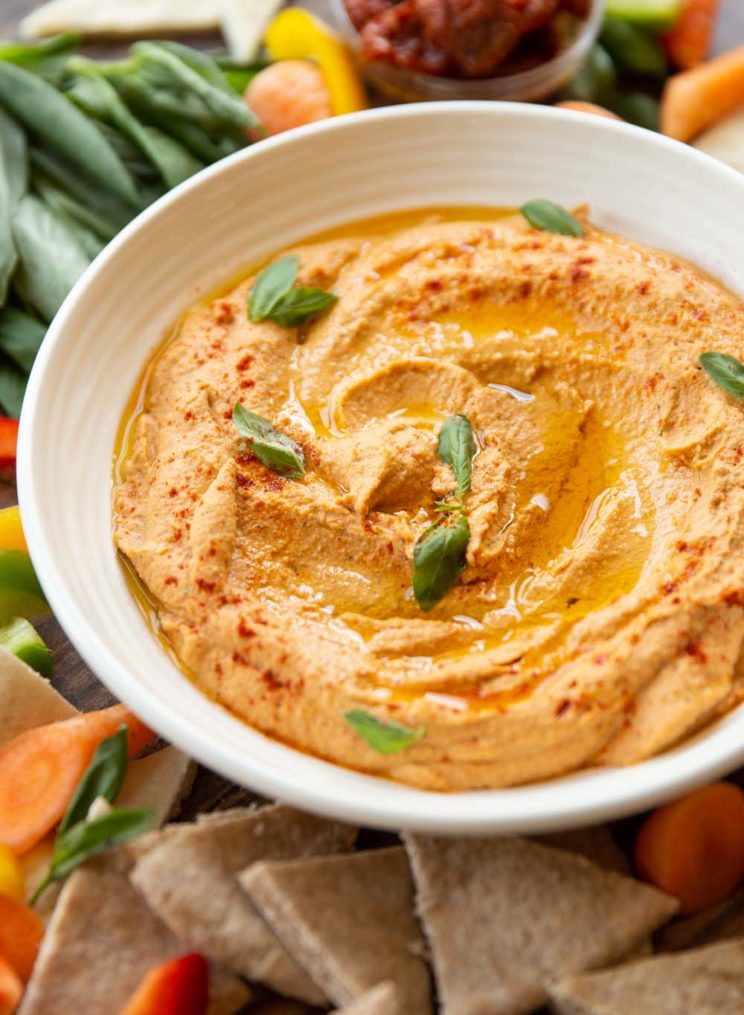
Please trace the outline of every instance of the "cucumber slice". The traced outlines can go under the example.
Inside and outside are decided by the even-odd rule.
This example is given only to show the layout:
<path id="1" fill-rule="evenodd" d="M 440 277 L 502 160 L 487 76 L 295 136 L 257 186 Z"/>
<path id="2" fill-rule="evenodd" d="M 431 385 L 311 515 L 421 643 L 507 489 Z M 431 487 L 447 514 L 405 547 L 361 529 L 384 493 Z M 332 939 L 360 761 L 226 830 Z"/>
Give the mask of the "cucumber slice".
<path id="1" fill-rule="evenodd" d="M 659 41 L 649 32 L 624 20 L 614 17 L 606 17 L 601 33 L 599 41 L 608 53 L 619 71 L 663 79 L 668 73 L 668 63 Z"/>
<path id="2" fill-rule="evenodd" d="M 30 623 L 22 617 L 14 617 L 10 622 L 0 629 L 0 644 L 32 668 L 47 678 L 51 676 L 53 667 L 51 652 L 47 646 Z"/>
<path id="3" fill-rule="evenodd" d="M 648 28 L 661 29 L 667 28 L 673 24 L 679 14 L 682 4 L 682 0 L 606 0 L 605 7 L 605 15 L 617 17 Z"/>

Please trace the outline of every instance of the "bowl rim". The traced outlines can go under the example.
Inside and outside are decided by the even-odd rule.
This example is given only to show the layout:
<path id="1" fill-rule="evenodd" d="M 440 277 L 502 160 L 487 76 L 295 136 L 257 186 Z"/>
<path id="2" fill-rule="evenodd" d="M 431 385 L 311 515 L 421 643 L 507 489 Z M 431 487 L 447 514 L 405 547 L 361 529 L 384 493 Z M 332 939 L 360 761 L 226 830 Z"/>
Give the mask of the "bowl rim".
<path id="1" fill-rule="evenodd" d="M 64 569 L 57 565 L 54 544 L 45 530 L 45 491 L 37 486 L 32 456 L 49 450 L 35 438 L 44 404 L 40 400 L 54 348 L 65 339 L 68 319 L 90 284 L 144 226 L 237 163 L 261 157 L 261 151 L 293 146 L 311 135 L 332 137 L 363 118 L 398 121 L 438 117 L 443 110 L 485 118 L 581 121 L 584 131 L 594 132 L 600 142 L 615 134 L 643 132 L 650 154 L 659 146 L 679 152 L 680 157 L 707 167 L 710 172 L 737 182 L 744 195 L 744 176 L 703 153 L 665 137 L 625 123 L 546 106 L 461 100 L 379 108 L 315 123 L 245 149 L 200 172 L 150 206 L 117 235 L 81 277 L 53 321 L 32 371 L 21 417 L 18 452 L 18 494 L 30 555 L 53 612 L 73 645 L 100 681 L 167 739 L 212 770 L 259 793 L 329 817 L 387 829 L 438 830 L 445 834 L 524 833 L 579 826 L 636 812 L 732 771 L 744 761 L 744 705 L 681 746 L 626 768 L 588 770 L 523 786 L 445 793 L 404 787 L 384 779 L 342 768 L 271 740 L 283 754 L 288 752 L 307 767 L 301 777 L 292 765 L 269 769 L 224 746 L 218 737 L 205 737 L 196 720 L 173 711 L 145 682 L 132 677 L 128 664 L 110 649 L 69 588 Z M 318 766 L 347 774 L 348 790 L 309 779 L 307 766 Z M 581 792 L 572 792 L 572 780 L 582 780 Z M 227 722 L 240 723 L 225 709 L 221 709 Z M 238 724 L 255 736 L 263 736 L 242 723 Z"/>

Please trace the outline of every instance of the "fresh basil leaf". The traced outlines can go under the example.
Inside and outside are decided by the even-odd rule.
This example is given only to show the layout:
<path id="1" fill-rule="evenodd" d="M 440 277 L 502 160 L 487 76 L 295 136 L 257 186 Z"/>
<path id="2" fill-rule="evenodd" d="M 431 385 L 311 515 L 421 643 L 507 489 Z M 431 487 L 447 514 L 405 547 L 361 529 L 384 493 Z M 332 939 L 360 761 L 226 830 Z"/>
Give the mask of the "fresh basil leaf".
<path id="1" fill-rule="evenodd" d="M 29 376 L 17 366 L 9 357 L 2 355 L 0 359 L 0 404 L 7 415 L 15 419 L 20 418 L 21 409 Z"/>
<path id="2" fill-rule="evenodd" d="M 102 741 L 86 771 L 83 775 L 58 830 L 58 835 L 62 835 L 71 827 L 86 820 L 91 807 L 96 800 L 101 797 L 105 798 L 109 803 L 113 803 L 120 790 L 126 774 L 128 759 L 128 733 L 126 725 L 122 725 L 116 733 Z"/>
<path id="3" fill-rule="evenodd" d="M 297 287 L 289 290 L 275 305 L 270 315 L 273 321 L 284 327 L 294 327 L 302 323 L 309 318 L 320 313 L 338 300 L 337 295 L 315 287 Z"/>
<path id="4" fill-rule="evenodd" d="M 413 588 L 415 599 L 422 610 L 428 612 L 450 591 L 465 567 L 465 555 L 470 536 L 469 522 L 463 513 L 450 523 L 443 521 L 426 531 L 415 545 L 413 555 Z"/>
<path id="5" fill-rule="evenodd" d="M 714 352 L 706 352 L 699 357 L 699 361 L 705 371 L 717 385 L 729 394 L 740 399 L 744 399 L 744 364 L 734 357 L 725 354 Z"/>
<path id="6" fill-rule="evenodd" d="M 367 743 L 371 747 L 379 753 L 386 755 L 394 754 L 406 749 L 423 736 L 425 732 L 425 726 L 421 725 L 415 729 L 410 728 L 394 722 L 382 721 L 370 713 L 360 709 L 356 709 L 343 714 L 346 720 Z"/>
<path id="7" fill-rule="evenodd" d="M 457 496 L 461 501 L 469 491 L 471 486 L 472 470 L 472 463 L 476 448 L 472 426 L 465 416 L 459 414 L 451 416 L 444 422 L 440 431 L 438 443 L 438 452 L 440 459 L 451 467 L 456 480 L 456 490 Z"/>
<path id="8" fill-rule="evenodd" d="M 536 199 L 522 205 L 520 211 L 529 224 L 539 230 L 562 234 L 577 237 L 581 237 L 584 233 L 583 227 L 578 220 L 562 207 L 546 199 Z"/>
<path id="9" fill-rule="evenodd" d="M 288 478 L 299 479 L 305 476 L 305 457 L 302 448 L 287 435 L 283 433 L 262 417 L 245 408 L 242 404 L 236 403 L 233 412 L 233 423 L 239 435 L 248 441 L 251 452 L 266 466 L 273 471 Z"/>
<path id="10" fill-rule="evenodd" d="M 294 284 L 301 261 L 297 255 L 288 255 L 273 262 L 257 276 L 249 295 L 248 307 L 250 320 L 256 323 L 270 316 L 279 301 L 284 297 Z"/>
<path id="11" fill-rule="evenodd" d="M 152 808 L 119 808 L 90 821 L 79 822 L 57 837 L 49 871 L 32 896 L 31 905 L 35 903 L 49 885 L 66 877 L 86 860 L 117 844 L 131 840 L 149 829 L 154 821 L 154 812 Z"/>

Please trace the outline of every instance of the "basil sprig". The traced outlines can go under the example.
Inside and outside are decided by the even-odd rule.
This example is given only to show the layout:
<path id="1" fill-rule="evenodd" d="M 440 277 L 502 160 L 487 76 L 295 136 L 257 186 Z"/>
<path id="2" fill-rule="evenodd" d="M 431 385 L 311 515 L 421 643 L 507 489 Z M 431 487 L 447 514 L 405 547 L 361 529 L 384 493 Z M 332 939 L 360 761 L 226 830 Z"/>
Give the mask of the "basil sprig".
<path id="1" fill-rule="evenodd" d="M 739 399 L 744 399 L 744 364 L 734 357 L 716 352 L 706 352 L 699 356 L 700 364 L 713 381 L 727 393 Z"/>
<path id="2" fill-rule="evenodd" d="M 541 230 L 576 237 L 584 236 L 584 230 L 580 222 L 572 215 L 559 205 L 546 199 L 535 199 L 521 206 L 520 211 L 529 224 L 535 228 Z"/>
<path id="3" fill-rule="evenodd" d="M 252 453 L 269 469 L 287 478 L 300 479 L 304 477 L 306 467 L 303 449 L 291 438 L 279 430 L 268 421 L 245 407 L 238 402 L 233 409 L 233 423 L 239 435 L 248 441 Z"/>
<path id="4" fill-rule="evenodd" d="M 456 480 L 456 497 L 461 501 L 470 490 L 472 473 L 472 462 L 475 451 L 475 441 L 472 427 L 466 417 L 458 414 L 449 417 L 444 423 L 440 431 L 438 443 L 438 452 L 440 459 L 451 467 Z"/>
<path id="5" fill-rule="evenodd" d="M 426 612 L 430 611 L 453 587 L 466 565 L 465 557 L 470 535 L 469 523 L 463 512 L 452 515 L 453 520 L 440 522 L 425 532 L 415 545 L 413 555 L 413 589 L 416 600 L 421 609 Z"/>
<path id="6" fill-rule="evenodd" d="M 31 901 L 33 906 L 49 885 L 65 878 L 86 860 L 116 844 L 123 843 L 147 831 L 154 819 L 154 811 L 150 808 L 114 808 L 107 813 L 95 818 L 87 818 L 93 802 L 101 797 L 112 804 L 121 789 L 127 766 L 127 726 L 122 726 L 116 734 L 102 741 L 80 782 L 56 834 L 51 862 L 48 872 L 33 894 Z"/>
<path id="7" fill-rule="evenodd" d="M 415 545 L 413 553 L 413 592 L 419 607 L 426 612 L 432 609 L 453 587 L 466 565 L 466 552 L 470 536 L 470 528 L 465 512 L 465 497 L 470 490 L 472 478 L 472 463 L 477 448 L 471 424 L 465 416 L 457 414 L 447 417 L 439 433 L 438 453 L 441 460 L 451 467 L 456 481 L 455 499 L 437 502 L 436 509 L 443 518 L 424 532 Z"/>
<path id="8" fill-rule="evenodd" d="M 355 709 L 344 714 L 345 719 L 368 744 L 372 748 L 379 753 L 386 755 L 391 755 L 406 749 L 423 736 L 426 728 L 422 725 L 414 729 L 394 722 L 387 722 L 379 719 L 372 714 L 361 709 Z"/>
<path id="9" fill-rule="evenodd" d="M 249 295 L 248 310 L 251 321 L 258 322 L 267 318 L 284 327 L 295 327 L 326 309 L 339 298 L 332 293 L 316 287 L 295 286 L 300 260 L 297 255 L 287 255 L 273 262 L 257 276 Z"/>

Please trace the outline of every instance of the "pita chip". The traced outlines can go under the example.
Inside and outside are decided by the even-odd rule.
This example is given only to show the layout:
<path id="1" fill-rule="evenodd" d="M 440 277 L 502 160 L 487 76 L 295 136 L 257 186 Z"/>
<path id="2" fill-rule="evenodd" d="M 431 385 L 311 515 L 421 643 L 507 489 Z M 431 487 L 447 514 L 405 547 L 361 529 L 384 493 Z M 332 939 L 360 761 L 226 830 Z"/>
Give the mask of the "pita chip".
<path id="1" fill-rule="evenodd" d="M 187 755 L 175 748 L 169 746 L 129 764 L 126 777 L 116 801 L 116 807 L 138 807 L 147 806 L 155 809 L 155 826 L 160 826 L 177 812 L 180 804 L 189 793 L 196 773 L 196 765 Z"/>
<path id="2" fill-rule="evenodd" d="M 400 1006 L 400 998 L 395 984 L 390 981 L 385 981 L 366 993 L 350 1005 L 338 1011 L 336 1015 L 396 1015 L 396 1013 L 405 1014 Z"/>
<path id="3" fill-rule="evenodd" d="M 153 911 L 193 949 L 248 979 L 263 982 L 278 992 L 316 1004 L 323 1004 L 326 996 L 288 952 L 235 881 L 239 871 L 267 857 L 291 858 L 350 849 L 356 836 L 356 829 L 281 806 L 276 806 L 255 810 L 238 809 L 232 820 L 225 814 L 219 821 L 180 826 L 177 834 L 167 834 L 160 845 L 152 838 L 148 852 L 138 860 L 130 877 Z"/>
<path id="4" fill-rule="evenodd" d="M 148 908 L 130 883 L 120 854 L 109 854 L 82 867 L 69 878 L 63 888 L 18 1015 L 111 1015 L 121 1009 L 149 970 L 158 964 L 184 953 L 188 949 Z M 210 1015 L 232 1015 L 247 1002 L 251 993 L 238 979 L 220 971 L 213 971 Z"/>
<path id="5" fill-rule="evenodd" d="M 737 938 L 744 938 L 744 889 L 741 889 L 725 901 L 708 907 L 702 911 L 675 921 L 661 931 L 656 942 L 658 951 L 677 951 L 687 948 Z"/>
<path id="6" fill-rule="evenodd" d="M 78 714 L 76 709 L 59 694 L 48 681 L 7 650 L 0 646 L 0 748 L 27 730 L 70 718 Z"/>
<path id="7" fill-rule="evenodd" d="M 653 930 L 671 918 L 678 907 L 677 901 L 649 886 L 600 867 L 581 856 L 518 838 L 465 839 L 451 840 L 409 835 L 405 837 L 417 887 L 417 907 L 429 940 L 444 1015 L 523 1015 L 546 1002 L 548 984 L 569 974 L 608 965 L 638 948 Z"/>
<path id="8" fill-rule="evenodd" d="M 401 1011 L 408 1015 L 427 1015 L 432 1011 L 428 970 L 422 958 L 423 943 L 413 909 L 413 886 L 405 851 L 398 847 L 356 853 L 299 860 L 271 861 L 256 864 L 241 875 L 240 882 L 285 944 L 337 1006 L 352 1003 L 378 984 L 381 978 L 394 982 L 399 992 Z"/>
<path id="9" fill-rule="evenodd" d="M 534 838 L 537 842 L 583 856 L 604 868 L 623 874 L 630 874 L 630 866 L 624 852 L 617 846 L 607 825 L 599 825 L 560 832 L 543 834 Z"/>
<path id="10" fill-rule="evenodd" d="M 601 972 L 569 977 L 551 988 L 550 992 L 555 1011 L 561 1015 L 651 1015 L 727 1015 L 744 1011 L 744 941 L 739 940 L 671 955 L 657 956 Z"/>

